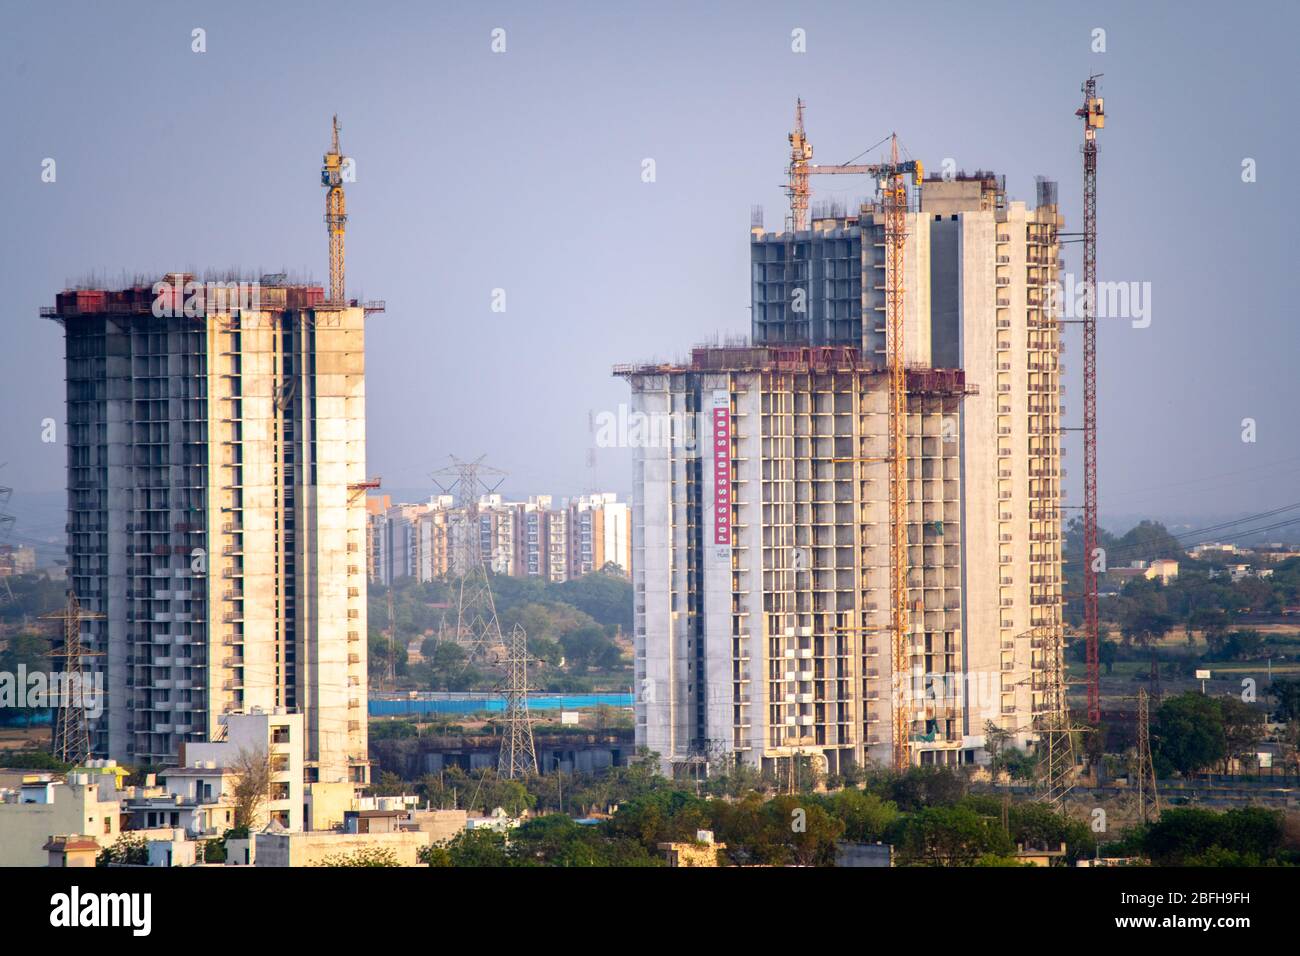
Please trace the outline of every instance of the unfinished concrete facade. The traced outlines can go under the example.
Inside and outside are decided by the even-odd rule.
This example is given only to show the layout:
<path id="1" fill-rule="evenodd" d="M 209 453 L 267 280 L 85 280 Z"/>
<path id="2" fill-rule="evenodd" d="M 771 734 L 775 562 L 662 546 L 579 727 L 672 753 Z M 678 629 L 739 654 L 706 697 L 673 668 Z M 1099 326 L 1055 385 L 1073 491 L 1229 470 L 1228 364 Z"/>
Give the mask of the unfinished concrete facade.
<path id="1" fill-rule="evenodd" d="M 282 708 L 304 715 L 307 779 L 364 781 L 367 772 L 366 684 L 365 503 L 349 486 L 365 481 L 364 310 L 326 305 L 320 287 L 260 284 L 255 301 L 234 305 L 192 295 L 189 276 L 170 276 L 166 287 L 65 291 L 45 314 L 61 321 L 66 337 L 68 406 L 69 582 L 85 607 L 105 616 L 82 625 L 92 667 L 105 673 L 107 708 L 91 725 L 93 754 L 135 764 L 173 764 L 181 743 L 215 739 L 221 714 Z"/>
<path id="2" fill-rule="evenodd" d="M 667 765 L 736 758 L 774 769 L 792 755 L 808 756 L 830 773 L 870 759 L 888 764 L 893 716 L 889 648 L 887 420 L 884 223 L 879 209 L 865 205 L 857 215 L 816 218 L 807 232 L 751 234 L 754 349 L 697 350 L 688 366 L 621 366 L 632 387 L 634 410 L 670 423 L 675 439 L 635 448 L 633 542 L 638 690 L 637 743 L 659 753 Z M 983 762 L 986 724 L 1009 730 L 1016 746 L 1033 747 L 1049 681 L 1059 679 L 1061 614 L 1059 330 L 1049 297 L 1059 267 L 1054 185 L 1042 183 L 1036 210 L 1008 200 L 1000 177 L 981 173 L 923 183 L 918 211 L 907 213 L 904 314 L 908 379 L 910 690 L 909 734 L 913 763 Z M 694 437 L 707 434 L 714 401 L 729 408 L 731 543 L 725 553 L 712 545 L 715 449 Z"/>
<path id="3" fill-rule="evenodd" d="M 888 415 L 886 377 L 849 347 L 696 350 L 690 366 L 626 368 L 636 412 L 690 422 L 704 409 L 725 408 L 730 419 L 727 449 L 691 441 L 637 448 L 634 469 L 633 544 L 638 741 L 671 763 L 737 757 L 777 773 L 792 756 L 806 756 L 832 774 L 871 760 L 889 762 L 894 718 L 889 633 L 889 540 L 886 461 Z M 960 478 L 957 442 L 943 440 L 959 423 L 965 387 L 958 372 L 913 375 L 909 403 L 910 561 L 909 599 L 915 622 L 912 638 L 912 712 L 907 716 L 921 762 L 956 763 L 965 738 L 961 689 L 941 677 L 960 673 L 962 657 Z M 717 546 L 715 457 L 729 455 L 731 544 Z"/>

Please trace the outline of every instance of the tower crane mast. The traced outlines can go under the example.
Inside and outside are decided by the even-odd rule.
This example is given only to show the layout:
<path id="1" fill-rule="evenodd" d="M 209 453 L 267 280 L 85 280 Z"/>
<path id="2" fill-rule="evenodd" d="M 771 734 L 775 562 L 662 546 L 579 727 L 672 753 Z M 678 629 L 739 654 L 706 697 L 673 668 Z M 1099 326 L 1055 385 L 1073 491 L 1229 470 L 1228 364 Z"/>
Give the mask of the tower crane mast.
<path id="1" fill-rule="evenodd" d="M 917 160 L 900 160 L 897 134 L 890 136 L 890 159 L 886 163 L 826 165 L 812 164 L 813 150 L 804 130 L 802 100 L 796 102 L 795 127 L 788 138 L 792 150 L 787 191 L 791 204 L 790 223 L 793 233 L 807 229 L 811 175 L 829 174 L 874 176 L 881 197 L 885 231 L 886 349 L 889 384 L 889 468 L 891 651 L 893 690 L 892 752 L 895 768 L 902 769 L 910 765 L 911 705 L 911 660 L 908 594 L 908 519 L 907 404 L 904 335 L 904 273 L 908 202 L 907 177 L 918 187 L 923 179 L 923 165 Z"/>
<path id="2" fill-rule="evenodd" d="M 346 158 L 341 153 L 339 143 L 339 126 L 336 114 L 333 119 L 332 143 L 329 151 L 324 155 L 321 173 L 321 184 L 327 189 L 325 219 L 329 244 L 329 303 L 337 305 L 345 304 L 344 237 L 347 219 L 343 171 Z"/>
<path id="3" fill-rule="evenodd" d="M 1084 611 L 1087 679 L 1087 704 L 1088 720 L 1096 724 L 1100 719 L 1098 600 L 1097 441 L 1096 312 L 1097 288 L 1096 263 L 1097 225 L 1097 130 L 1103 128 L 1105 119 L 1103 99 L 1096 95 L 1098 74 L 1089 77 L 1083 85 L 1084 103 L 1075 113 L 1084 120 L 1083 167 L 1083 266 L 1085 295 L 1082 321 L 1083 344 L 1084 524 Z"/>

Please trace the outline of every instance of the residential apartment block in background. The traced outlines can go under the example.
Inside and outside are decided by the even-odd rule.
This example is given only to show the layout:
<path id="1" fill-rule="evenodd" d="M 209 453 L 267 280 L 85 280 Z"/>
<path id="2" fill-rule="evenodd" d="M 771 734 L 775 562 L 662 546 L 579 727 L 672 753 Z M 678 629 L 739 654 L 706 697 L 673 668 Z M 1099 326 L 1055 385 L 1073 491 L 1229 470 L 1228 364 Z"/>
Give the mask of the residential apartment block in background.
<path id="1" fill-rule="evenodd" d="M 104 714 L 91 722 L 92 754 L 131 764 L 172 764 L 183 744 L 213 740 L 225 713 L 288 711 L 302 715 L 307 779 L 360 781 L 367 778 L 366 676 L 365 501 L 356 489 L 365 479 L 364 309 L 326 304 L 321 287 L 261 282 L 254 307 L 182 300 L 189 276 L 180 275 L 160 297 L 151 287 L 65 291 L 43 314 L 63 324 L 66 342 L 68 483 L 68 582 L 85 609 L 103 616 L 80 625 L 90 667 L 103 673 L 108 698 Z"/>
<path id="2" fill-rule="evenodd" d="M 612 493 L 598 493 L 555 502 L 551 496 L 534 496 L 523 502 L 505 501 L 499 493 L 481 497 L 475 513 L 468 519 L 450 495 L 433 496 L 426 504 L 392 504 L 387 496 L 373 496 L 368 500 L 370 581 L 387 585 L 397 578 L 410 577 L 426 582 L 453 572 L 455 550 L 451 543 L 459 522 L 470 520 L 475 526 L 480 552 L 495 573 L 518 577 L 540 577 L 553 582 L 563 582 L 614 564 L 628 574 L 631 566 L 630 509 Z"/>
<path id="3" fill-rule="evenodd" d="M 864 205 L 857 215 L 815 215 L 808 231 L 752 234 L 753 347 L 696 349 L 689 364 L 619 366 L 631 386 L 633 410 L 651 418 L 690 422 L 708 440 L 647 445 L 635 450 L 633 508 L 637 743 L 659 753 L 667 766 L 739 759 L 774 771 L 794 757 L 811 757 L 829 772 L 891 759 L 892 721 L 906 721 L 913 762 L 951 765 L 982 761 L 987 721 L 1011 731 L 1016 746 L 1033 746 L 1049 680 L 1060 668 L 1061 593 L 1059 328 L 1049 297 L 1059 268 L 1055 184 L 1040 181 L 1037 208 L 1007 200 L 1001 177 L 981 173 L 922 183 L 918 210 L 907 213 L 904 311 L 908 401 L 909 601 L 910 713 L 895 714 L 890 646 L 888 383 L 885 371 L 885 236 L 879 207 Z"/>

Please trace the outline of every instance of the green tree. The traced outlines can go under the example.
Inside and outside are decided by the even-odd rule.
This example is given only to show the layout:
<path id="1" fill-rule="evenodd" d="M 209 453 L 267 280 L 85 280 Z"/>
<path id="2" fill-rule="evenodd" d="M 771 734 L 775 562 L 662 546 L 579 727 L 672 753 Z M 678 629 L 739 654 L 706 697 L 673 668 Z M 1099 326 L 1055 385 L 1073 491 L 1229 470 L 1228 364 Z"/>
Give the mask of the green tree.
<path id="1" fill-rule="evenodd" d="M 883 800 L 875 794 L 855 789 L 844 789 L 829 796 L 828 810 L 844 824 L 844 839 L 857 842 L 873 842 L 882 840 L 887 832 L 899 817 L 898 807 L 892 802 Z"/>
<path id="2" fill-rule="evenodd" d="M 1099 634 L 1098 647 L 1098 660 L 1101 665 L 1105 667 L 1108 676 L 1113 674 L 1113 668 L 1118 656 L 1118 650 L 1116 645 L 1112 640 L 1102 638 Z"/>
<path id="3" fill-rule="evenodd" d="M 1010 732 L 999 727 L 991 720 L 985 720 L 985 741 L 984 748 L 990 755 L 992 772 L 996 775 L 1003 767 L 1003 761 L 1002 754 L 1012 737 Z"/>
<path id="4" fill-rule="evenodd" d="M 1255 865 L 1275 858 L 1282 846 L 1283 824 L 1281 812 L 1255 807 L 1230 810 L 1222 813 L 1200 808 L 1173 807 L 1165 810 L 1159 819 L 1147 827 L 1141 838 L 1142 849 L 1156 865 L 1207 865 L 1229 853 L 1238 865 Z"/>
<path id="5" fill-rule="evenodd" d="M 1300 719 L 1300 680 L 1283 678 L 1274 679 L 1267 692 L 1273 697 L 1276 703 L 1276 714 L 1281 721 L 1289 721 Z"/>
<path id="6" fill-rule="evenodd" d="M 481 682 L 482 676 L 478 670 L 470 665 L 467 653 L 462 646 L 452 641 L 429 638 L 422 643 L 421 652 L 429 669 L 429 688 L 436 691 L 463 691 L 471 689 Z"/>
<path id="7" fill-rule="evenodd" d="M 148 864 L 148 849 L 145 836 L 122 832 L 112 845 L 101 850 L 96 859 L 96 866 L 103 867 L 114 865 L 123 865 L 144 866 Z"/>
<path id="8" fill-rule="evenodd" d="M 647 866 L 661 865 L 660 861 L 635 839 L 611 837 L 602 827 L 579 824 L 566 815 L 553 814 L 533 819 L 512 831 L 510 851 L 513 865 L 572 867 Z"/>
<path id="9" fill-rule="evenodd" d="M 325 857 L 316 865 L 324 867 L 341 868 L 369 868 L 396 867 L 400 865 L 393 850 L 385 847 L 366 847 L 347 853 L 333 854 Z"/>
<path id="10" fill-rule="evenodd" d="M 1222 710 L 1217 700 L 1194 692 L 1188 692 L 1165 700 L 1160 707 L 1151 733 L 1153 760 L 1158 775 L 1164 775 L 1173 770 L 1187 776 L 1223 759 L 1226 750 Z"/>
<path id="11" fill-rule="evenodd" d="M 1229 761 L 1235 758 L 1242 758 L 1255 753 L 1258 745 L 1265 735 L 1265 713 L 1260 709 L 1248 704 L 1236 697 L 1218 698 L 1222 719 L 1224 738 L 1224 773 L 1229 771 Z"/>
<path id="12" fill-rule="evenodd" d="M 613 642 L 598 625 L 592 624 L 568 631 L 559 638 L 559 642 L 563 649 L 566 661 L 570 667 L 580 672 L 590 669 L 607 670 L 620 666 L 622 662 L 622 654 Z"/>
<path id="13" fill-rule="evenodd" d="M 970 866 L 983 856 L 1010 857 L 1016 849 L 1002 828 L 1000 820 L 996 821 L 963 806 L 928 806 L 903 819 L 897 838 L 901 862 L 912 865 L 945 866 Z"/>
<path id="14" fill-rule="evenodd" d="M 1130 560 L 1149 561 L 1162 558 L 1183 559 L 1184 551 L 1177 538 L 1172 535 L 1161 522 L 1144 520 L 1121 536 L 1113 549 L 1118 557 Z"/>
<path id="15" fill-rule="evenodd" d="M 713 821 L 709 802 L 682 791 L 668 790 L 654 790 L 633 798 L 621 804 L 613 819 L 607 823 L 610 835 L 635 839 L 652 853 L 660 842 L 677 842 L 694 839 L 699 830 L 711 828 Z"/>
<path id="16" fill-rule="evenodd" d="M 369 671 L 377 677 L 386 677 L 391 667 L 398 677 L 407 673 L 407 653 L 405 641 L 396 637 L 390 646 L 388 635 L 372 628 L 368 637 Z"/>
<path id="17" fill-rule="evenodd" d="M 831 815 L 819 801 L 807 799 L 807 795 L 784 795 L 773 798 L 766 804 L 765 813 L 767 827 L 772 834 L 772 843 L 777 844 L 777 834 L 781 835 L 788 847 L 786 861 L 799 866 L 834 866 L 835 845 L 845 832 L 845 823 Z"/>
<path id="18" fill-rule="evenodd" d="M 1176 625 L 1176 619 L 1166 611 L 1159 609 L 1150 598 L 1141 598 L 1128 604 L 1121 613 L 1120 626 L 1121 634 L 1125 641 L 1143 646 L 1162 639 Z"/>
<path id="19" fill-rule="evenodd" d="M 248 749 L 241 747 L 229 766 L 236 778 L 232 795 L 234 804 L 235 822 L 237 826 L 249 827 L 255 825 L 270 797 L 274 772 L 272 757 L 265 746 Z"/>
<path id="20" fill-rule="evenodd" d="M 909 812 L 928 806 L 952 806 L 966 795 L 967 787 L 965 778 L 947 767 L 935 766 L 914 767 L 900 775 L 890 772 L 884 778 L 884 785 L 887 795 L 901 810 Z"/>
<path id="21" fill-rule="evenodd" d="M 618 630 L 629 632 L 633 629 L 633 594 L 631 581 L 620 571 L 613 573 L 602 571 L 561 583 L 554 589 L 561 599 L 589 615 L 611 632 Z"/>
<path id="22" fill-rule="evenodd" d="M 476 867 L 504 867 L 510 864 L 505 834 L 485 826 L 464 830 L 448 841 L 420 849 L 418 860 L 431 866 Z"/>
<path id="23" fill-rule="evenodd" d="M 1248 629 L 1232 631 L 1226 634 L 1217 635 L 1210 642 L 1210 652 L 1206 657 L 1211 660 L 1236 661 L 1246 661 L 1259 658 L 1263 654 L 1265 641 L 1263 637 L 1257 630 Z"/>
<path id="24" fill-rule="evenodd" d="M 488 768 L 481 771 L 467 783 L 467 790 L 461 794 L 461 802 L 466 809 L 479 810 L 489 815 L 499 807 L 511 816 L 518 816 L 535 805 L 536 798 L 528 789 L 523 781 L 500 776 L 496 770 Z"/>
<path id="25" fill-rule="evenodd" d="M 19 632 L 10 637 L 6 649 L 0 652 L 0 671 L 16 676 L 22 667 L 29 673 L 50 671 L 49 651 L 51 646 L 48 637 L 32 632 Z M 0 713 L 7 718 L 21 719 L 29 727 L 32 720 L 49 712 L 47 707 L 18 706 L 18 700 L 4 702 Z M 15 686 L 15 690 L 23 693 L 25 699 L 25 689 Z"/>

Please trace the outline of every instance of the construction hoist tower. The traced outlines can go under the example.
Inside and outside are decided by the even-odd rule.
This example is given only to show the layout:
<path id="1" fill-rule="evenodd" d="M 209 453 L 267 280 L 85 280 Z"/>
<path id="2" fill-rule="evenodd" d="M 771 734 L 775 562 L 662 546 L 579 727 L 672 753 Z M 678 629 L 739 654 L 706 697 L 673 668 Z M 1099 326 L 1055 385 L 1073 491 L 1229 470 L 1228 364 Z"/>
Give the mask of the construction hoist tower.
<path id="1" fill-rule="evenodd" d="M 1083 339 L 1084 529 L 1084 608 L 1087 680 L 1087 720 L 1096 725 L 1100 720 L 1098 601 L 1098 553 L 1096 318 L 1097 281 L 1096 258 L 1097 226 L 1097 131 L 1105 126 L 1104 101 L 1096 95 L 1098 74 L 1089 77 L 1083 85 L 1084 103 L 1075 113 L 1084 120 L 1083 168 L 1083 267 L 1085 292 L 1082 319 Z"/>
<path id="2" fill-rule="evenodd" d="M 809 177 L 814 174 L 869 175 L 876 179 L 885 231 L 886 348 L 889 389 L 889 481 L 892 698 L 892 750 L 895 769 L 904 769 L 911 763 L 911 642 L 908 597 L 908 525 L 907 400 L 904 319 L 904 286 L 908 201 L 907 178 L 919 187 L 924 177 L 920 161 L 900 159 L 897 134 L 890 134 L 890 161 L 882 163 L 826 165 L 812 164 L 813 150 L 804 130 L 802 100 L 797 100 L 794 129 L 788 136 L 791 150 L 787 190 L 791 205 L 790 226 L 794 233 L 808 228 L 808 209 L 811 192 Z"/>
<path id="3" fill-rule="evenodd" d="M 321 185 L 327 188 L 325 220 L 329 243 L 329 303 L 341 306 L 345 301 L 344 238 L 347 219 L 345 198 L 343 186 L 343 170 L 347 159 L 340 153 L 339 138 L 339 125 L 336 114 L 333 118 L 332 141 L 330 151 L 324 155 L 321 176 Z"/>

